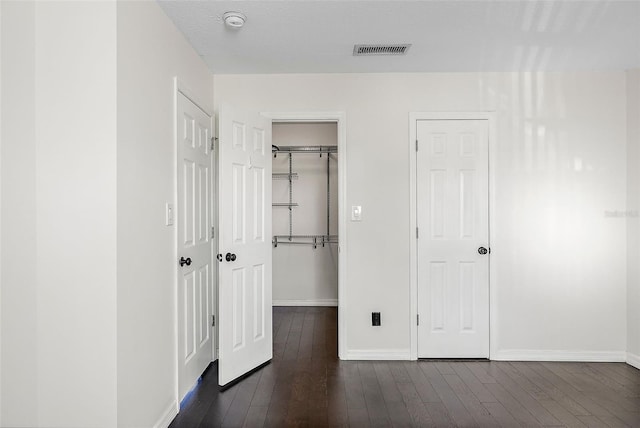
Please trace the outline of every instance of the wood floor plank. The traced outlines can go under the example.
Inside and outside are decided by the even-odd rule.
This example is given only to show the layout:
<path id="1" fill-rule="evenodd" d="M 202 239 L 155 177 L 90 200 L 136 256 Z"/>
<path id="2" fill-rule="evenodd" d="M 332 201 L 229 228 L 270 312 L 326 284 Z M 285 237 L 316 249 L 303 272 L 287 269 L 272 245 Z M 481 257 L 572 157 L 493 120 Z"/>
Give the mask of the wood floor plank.
<path id="1" fill-rule="evenodd" d="M 619 383 L 612 379 L 604 373 L 587 364 L 584 364 L 581 372 L 593 378 L 596 382 L 598 384 L 606 385 L 614 389 L 620 385 Z M 631 386 L 629 389 L 625 389 L 625 393 L 628 396 L 637 396 L 638 393 L 640 393 L 640 381 L 635 386 Z"/>
<path id="2" fill-rule="evenodd" d="M 544 377 L 534 370 L 532 369 L 531 364 L 533 363 L 525 362 L 523 363 L 512 363 L 512 366 L 522 373 L 532 382 L 538 386 L 552 399 L 559 403 L 571 413 L 576 416 L 579 415 L 588 415 L 592 414 L 574 399 L 578 394 L 574 388 L 573 392 L 566 392 L 557 386 L 557 382 L 548 375 Z"/>
<path id="3" fill-rule="evenodd" d="M 277 380 L 273 389 L 265 421 L 265 426 L 270 427 L 282 427 L 285 421 L 289 402 L 292 390 L 289 380 L 293 375 L 293 368 L 288 364 L 282 364 L 277 367 Z"/>
<path id="4" fill-rule="evenodd" d="M 396 382 L 411 382 L 411 380 L 403 362 L 397 361 L 388 361 L 387 363 L 390 370 Z"/>
<path id="5" fill-rule="evenodd" d="M 492 417 L 490 413 L 467 386 L 459 377 L 457 374 L 444 374 L 443 376 L 446 381 L 480 427 L 494 427 L 498 425 L 497 421 Z"/>
<path id="6" fill-rule="evenodd" d="M 436 425 L 431 415 L 428 411 L 413 383 L 404 382 L 402 383 L 398 383 L 398 389 L 401 395 L 407 409 L 407 411 L 411 417 L 415 426 L 422 427 L 435 427 Z"/>
<path id="7" fill-rule="evenodd" d="M 512 415 L 512 416 L 522 424 L 526 426 L 542 426 L 535 418 L 530 411 L 523 406 L 500 384 L 496 383 L 497 384 L 487 384 L 487 387 L 496 398 Z"/>
<path id="8" fill-rule="evenodd" d="M 484 403 L 491 402 L 498 402 L 495 398 L 490 392 L 471 371 L 465 364 L 456 364 L 452 366 L 455 372 L 476 396 L 480 402 Z"/>
<path id="9" fill-rule="evenodd" d="M 384 362 L 380 362 L 378 363 L 374 363 L 373 366 L 386 404 L 400 402 L 404 402 L 402 396 L 399 390 L 395 379 L 391 371 L 388 363 Z M 409 382 L 400 382 L 404 384 Z"/>
<path id="10" fill-rule="evenodd" d="M 487 409 L 499 426 L 507 428 L 522 426 L 501 403 L 497 402 L 486 402 L 482 405 Z"/>
<path id="11" fill-rule="evenodd" d="M 636 384 L 640 383 L 640 370 L 635 369 L 626 365 L 622 365 L 614 363 L 590 363 L 589 366 L 592 367 L 610 377 L 620 384 L 624 385 L 630 382 Z"/>
<path id="12" fill-rule="evenodd" d="M 314 313 L 306 313 L 303 319 L 303 323 L 300 340 L 299 344 L 298 359 L 311 359 L 313 355 L 313 343 L 315 324 L 315 319 L 316 317 Z"/>
<path id="13" fill-rule="evenodd" d="M 423 363 L 420 366 L 428 380 L 436 391 L 442 401 L 448 412 L 449 416 L 457 426 L 473 426 L 477 425 L 474 419 L 437 369 L 433 363 Z"/>
<path id="14" fill-rule="evenodd" d="M 321 312 L 322 313 L 317 314 L 314 321 L 313 335 L 312 346 L 312 359 L 318 359 L 325 360 L 327 357 L 326 353 L 327 343 L 326 344 L 327 336 L 327 318 L 325 314 Z"/>
<path id="15" fill-rule="evenodd" d="M 425 403 L 441 403 L 441 399 L 420 368 L 421 361 L 417 362 L 405 362 L 404 364 L 405 368 L 421 399 Z"/>
<path id="16" fill-rule="evenodd" d="M 469 362 L 465 364 L 479 380 L 482 383 L 498 383 L 492 376 L 490 376 L 487 369 L 489 368 L 491 363 L 487 362 Z"/>
<path id="17" fill-rule="evenodd" d="M 368 413 L 366 408 L 356 408 L 348 407 L 348 425 L 351 427 L 369 427 L 371 426 Z"/>
<path id="18" fill-rule="evenodd" d="M 357 364 L 349 364 L 345 366 L 344 372 L 345 392 L 346 392 L 347 406 L 349 410 L 356 409 L 366 409 L 366 405 L 359 369 Z"/>
<path id="19" fill-rule="evenodd" d="M 425 407 L 430 415 L 435 424 L 436 427 L 455 427 L 456 425 L 444 403 L 425 403 Z M 472 426 L 470 425 L 462 424 L 457 426 Z M 466 422 L 471 425 L 472 423 L 470 420 Z"/>
<path id="20" fill-rule="evenodd" d="M 543 366 L 567 382 L 570 383 L 582 392 L 589 392 L 590 395 L 597 399 L 599 403 L 604 405 L 614 413 L 625 412 L 635 412 L 640 410 L 640 402 L 631 394 L 629 394 L 629 388 L 625 385 L 607 382 L 599 382 L 594 378 L 587 377 L 583 374 L 573 374 L 569 376 L 564 375 L 566 372 L 567 363 L 562 364 L 558 363 L 544 363 Z"/>
<path id="21" fill-rule="evenodd" d="M 293 360 L 297 359 L 300 344 L 300 340 L 302 335 L 302 327 L 304 320 L 304 313 L 295 312 L 292 318 L 291 325 L 287 338 L 284 352 L 282 356 L 282 360 Z"/>
<path id="22" fill-rule="evenodd" d="M 615 416 L 626 424 L 632 427 L 640 427 L 640 414 L 636 411 L 626 411 L 622 411 L 616 412 Z"/>
<path id="23" fill-rule="evenodd" d="M 217 363 L 212 363 L 203 375 L 197 388 L 190 393 L 182 402 L 180 412 L 173 421 L 172 428 L 189 428 L 199 425 L 212 403 L 217 397 L 218 386 L 217 383 L 218 376 L 217 371 Z"/>
<path id="24" fill-rule="evenodd" d="M 287 426 L 308 426 L 309 410 L 308 406 L 309 400 L 309 389 L 311 380 L 308 372 L 301 370 L 297 366 L 294 376 L 291 380 L 291 394 L 287 409 L 287 413 L 285 421 Z"/>
<path id="25" fill-rule="evenodd" d="M 327 422 L 329 427 L 342 427 L 348 425 L 348 411 L 345 387 L 343 378 L 339 376 L 327 376 Z"/>
<path id="26" fill-rule="evenodd" d="M 217 394 L 217 399 L 213 401 L 198 426 L 203 428 L 208 427 L 220 427 L 225 416 L 239 389 L 240 384 L 237 384 Z"/>
<path id="27" fill-rule="evenodd" d="M 545 396 L 536 396 L 540 400 L 547 400 L 552 399 L 558 402 L 575 415 L 588 415 L 590 414 L 599 416 L 602 415 L 611 416 L 611 413 L 587 395 L 579 393 L 575 393 L 570 397 L 563 392 L 557 389 L 554 385 L 542 378 L 536 373 L 529 369 L 527 363 L 513 362 L 509 364 L 518 372 L 525 374 L 528 382 L 532 382 L 543 390 Z"/>
<path id="28" fill-rule="evenodd" d="M 434 362 L 434 365 L 439 372 L 443 375 L 452 375 L 456 374 L 455 372 L 449 363 L 445 362 Z"/>
<path id="29" fill-rule="evenodd" d="M 268 410 L 268 406 L 250 406 L 245 419 L 243 426 L 243 428 L 258 428 L 263 427 L 265 422 L 266 416 Z"/>
<path id="30" fill-rule="evenodd" d="M 509 363 L 500 366 L 500 372 L 505 374 L 516 383 L 518 387 L 525 391 L 535 399 L 538 400 L 546 400 L 551 399 L 551 396 L 529 378 L 515 368 L 513 363 Z M 505 387 L 511 384 L 503 379 Z"/>
<path id="31" fill-rule="evenodd" d="M 598 428 L 609 427 L 604 422 L 596 416 L 590 415 L 592 416 L 577 416 L 577 419 L 587 427 L 590 428 Z"/>
<path id="32" fill-rule="evenodd" d="M 250 406 L 255 391 L 262 373 L 260 372 L 255 372 L 238 384 L 238 389 L 226 413 L 222 423 L 222 428 L 227 428 L 242 427 Z"/>
<path id="33" fill-rule="evenodd" d="M 277 373 L 276 373 L 278 362 L 274 362 L 264 367 L 261 371 L 261 376 L 259 380 L 251 402 L 251 406 L 258 407 L 268 407 L 270 403 L 274 388 L 277 381 Z"/>
<path id="34" fill-rule="evenodd" d="M 542 394 L 536 387 L 525 379 L 506 362 L 496 366 L 497 370 L 493 373 L 495 377 L 500 383 L 513 397 L 516 400 L 531 413 L 540 424 L 544 426 L 558 426 L 562 424 L 555 418 L 541 405 L 539 401 Z M 535 395 L 533 395 L 528 391 L 532 391 Z M 544 394 L 545 398 L 549 398 Z"/>
<path id="35" fill-rule="evenodd" d="M 309 419 L 309 426 L 328 426 L 328 380 L 325 360 L 315 360 L 311 361 L 309 372 L 311 376 L 311 385 L 309 388 L 308 405 Z"/>
<path id="36" fill-rule="evenodd" d="M 622 420 L 615 416 L 609 415 L 599 415 L 598 418 L 603 421 L 605 425 L 611 428 L 630 428 L 630 425 L 626 424 Z"/>
<path id="37" fill-rule="evenodd" d="M 274 336 L 273 354 L 274 358 L 280 358 L 283 356 L 286 344 L 293 319 L 291 316 L 283 316 L 283 318 L 279 325 L 278 329 Z M 287 308 L 278 308 L 284 310 Z"/>
<path id="38" fill-rule="evenodd" d="M 388 410 L 374 369 L 373 362 L 359 362 L 358 365 L 367 409 L 371 426 L 376 427 L 387 427 L 391 425 Z"/>
<path id="39" fill-rule="evenodd" d="M 628 398 L 607 387 L 603 384 L 602 387 L 591 392 L 589 395 L 599 404 L 606 408 L 611 413 L 617 415 L 628 412 L 633 412 L 638 410 L 639 406 Z M 573 388 L 578 389 L 578 387 L 572 384 L 573 378 L 566 378 L 562 380 L 567 388 Z M 568 389 L 567 394 L 571 395 L 574 399 L 585 396 L 584 394 L 578 393 L 574 393 Z M 546 369 L 548 370 L 556 376 L 556 372 L 552 372 L 549 368 L 541 364 L 540 363 L 538 371 L 541 372 Z M 557 375 L 559 378 L 562 373 L 558 371 Z"/>
<path id="40" fill-rule="evenodd" d="M 571 428 L 576 427 L 585 427 L 585 425 L 575 416 L 557 402 L 553 400 L 542 400 L 541 403 L 552 415 L 566 426 Z M 587 415 L 579 415 L 582 416 L 589 416 Z"/>

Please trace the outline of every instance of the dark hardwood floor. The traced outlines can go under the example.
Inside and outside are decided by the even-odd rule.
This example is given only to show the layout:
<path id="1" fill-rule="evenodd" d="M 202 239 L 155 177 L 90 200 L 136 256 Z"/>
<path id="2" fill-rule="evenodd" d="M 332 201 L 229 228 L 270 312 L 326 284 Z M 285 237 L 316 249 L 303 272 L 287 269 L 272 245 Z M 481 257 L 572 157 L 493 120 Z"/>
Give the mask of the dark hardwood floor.
<path id="1" fill-rule="evenodd" d="M 171 428 L 224 427 L 326 427 L 340 426 L 363 427 L 509 427 L 528 426 L 607 427 L 640 427 L 640 371 L 623 363 L 467 362 L 447 362 L 413 361 L 400 362 L 341 361 L 337 359 L 337 308 L 292 308 L 276 307 L 273 313 L 274 335 L 274 356 L 271 363 L 223 392 L 218 392 L 216 364 L 206 372 L 198 386 L 184 402 L 184 408 L 171 424 Z"/>

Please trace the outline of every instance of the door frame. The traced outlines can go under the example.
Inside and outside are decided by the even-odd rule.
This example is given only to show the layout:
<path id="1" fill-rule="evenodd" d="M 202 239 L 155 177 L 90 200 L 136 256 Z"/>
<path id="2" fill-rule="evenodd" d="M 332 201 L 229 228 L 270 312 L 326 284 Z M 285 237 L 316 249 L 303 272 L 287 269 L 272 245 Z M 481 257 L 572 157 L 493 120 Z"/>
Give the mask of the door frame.
<path id="1" fill-rule="evenodd" d="M 418 306 L 418 294 L 417 273 L 418 269 L 416 232 L 417 222 L 417 168 L 416 161 L 417 121 L 422 120 L 488 120 L 488 144 L 489 154 L 488 158 L 489 226 L 489 246 L 491 246 L 496 228 L 494 212 L 495 204 L 495 173 L 494 169 L 496 149 L 496 117 L 495 112 L 409 112 L 409 145 L 410 219 L 409 224 L 410 258 L 410 359 L 418 360 L 418 328 L 417 324 Z M 497 331 L 497 293 L 495 269 L 496 254 L 494 251 L 489 259 L 489 359 L 496 355 L 498 342 Z"/>
<path id="2" fill-rule="evenodd" d="M 173 144 L 173 226 L 173 250 L 173 260 L 178 261 L 178 202 L 177 198 L 178 192 L 177 172 L 178 168 L 178 120 L 177 116 L 179 95 L 183 95 L 204 112 L 211 117 L 212 139 L 216 134 L 216 124 L 213 108 L 192 92 L 187 84 L 176 75 L 174 79 L 173 122 L 174 127 Z M 175 367 L 174 374 L 176 409 L 176 413 L 179 412 L 181 399 L 179 389 L 179 366 L 180 362 L 178 330 L 179 324 L 178 291 L 179 268 L 176 262 L 174 270 L 173 287 L 174 311 L 173 315 L 174 321 L 174 355 Z M 216 150 L 212 150 L 210 159 L 212 171 L 210 187 L 216 194 L 211 196 L 211 225 L 217 225 L 217 213 L 218 203 L 216 190 L 218 165 Z M 217 230 L 211 242 L 211 264 L 215 270 L 212 274 L 212 313 L 217 319 L 217 312 L 218 269 L 215 260 L 215 251 L 217 247 L 218 235 Z M 217 326 L 210 326 L 212 334 L 212 342 L 211 357 L 213 362 L 217 358 L 216 351 L 218 338 Z"/>
<path id="3" fill-rule="evenodd" d="M 329 122 L 337 124 L 338 156 L 338 245 L 338 358 L 342 360 L 346 359 L 347 351 L 347 327 L 346 320 L 347 302 L 346 289 L 347 267 L 347 211 L 346 207 L 347 183 L 347 168 L 346 155 L 347 151 L 346 128 L 346 113 L 342 111 L 334 111 L 330 112 L 263 112 L 262 115 L 271 119 L 273 123 L 288 123 L 303 122 L 318 123 Z"/>

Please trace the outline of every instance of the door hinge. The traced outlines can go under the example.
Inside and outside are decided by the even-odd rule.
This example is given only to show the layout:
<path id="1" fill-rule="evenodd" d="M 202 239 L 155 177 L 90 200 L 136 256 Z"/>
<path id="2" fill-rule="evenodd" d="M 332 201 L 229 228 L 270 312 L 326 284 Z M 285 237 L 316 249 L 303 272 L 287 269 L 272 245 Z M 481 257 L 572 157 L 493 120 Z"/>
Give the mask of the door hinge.
<path id="1" fill-rule="evenodd" d="M 419 327 L 419 314 L 417 314 L 417 324 Z"/>
<path id="2" fill-rule="evenodd" d="M 415 149 L 417 153 L 419 149 L 419 147 L 418 140 L 416 138 L 415 145 Z"/>
<path id="3" fill-rule="evenodd" d="M 214 239 L 215 237 L 215 227 L 212 226 L 211 229 L 211 239 Z"/>
<path id="4" fill-rule="evenodd" d="M 416 239 L 420 238 L 419 237 L 419 229 L 420 228 L 416 227 Z"/>
<path id="5" fill-rule="evenodd" d="M 215 315 L 212 315 L 212 326 L 215 326 Z"/>
<path id="6" fill-rule="evenodd" d="M 214 151 L 215 151 L 215 142 L 216 138 L 215 137 L 211 137 L 211 150 Z"/>

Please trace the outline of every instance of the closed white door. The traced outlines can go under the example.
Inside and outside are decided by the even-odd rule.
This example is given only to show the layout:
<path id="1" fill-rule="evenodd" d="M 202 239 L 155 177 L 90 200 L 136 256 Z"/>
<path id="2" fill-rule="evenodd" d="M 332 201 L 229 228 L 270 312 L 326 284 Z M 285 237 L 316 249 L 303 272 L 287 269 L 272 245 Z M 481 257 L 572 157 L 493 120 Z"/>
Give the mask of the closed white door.
<path id="1" fill-rule="evenodd" d="M 271 261 L 271 121 L 258 115 L 222 107 L 219 117 L 219 200 L 220 207 L 219 268 L 219 384 L 224 385 L 272 359 L 272 284 Z"/>
<path id="2" fill-rule="evenodd" d="M 195 384 L 212 359 L 213 347 L 212 315 L 213 305 L 213 283 L 215 272 L 212 254 L 212 153 L 211 148 L 212 126 L 212 118 L 182 94 L 178 92 L 177 109 L 177 206 L 176 218 L 177 222 L 178 290 L 178 357 L 179 397 L 180 401 Z"/>
<path id="3" fill-rule="evenodd" d="M 418 143 L 416 171 L 417 175 L 418 275 L 418 358 L 489 358 L 489 329 L 488 154 L 488 120 L 418 120 L 416 132 Z"/>

